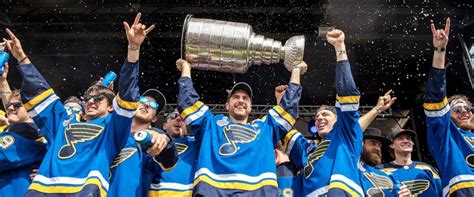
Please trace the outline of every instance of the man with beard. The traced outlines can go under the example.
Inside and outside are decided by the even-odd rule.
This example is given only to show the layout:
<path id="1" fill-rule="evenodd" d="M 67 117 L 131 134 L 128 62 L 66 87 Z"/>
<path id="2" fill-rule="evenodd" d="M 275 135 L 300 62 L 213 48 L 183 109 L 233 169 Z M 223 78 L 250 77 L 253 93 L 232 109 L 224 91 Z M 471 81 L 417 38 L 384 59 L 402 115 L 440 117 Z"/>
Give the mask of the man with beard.
<path id="1" fill-rule="evenodd" d="M 364 132 L 363 148 L 363 152 L 361 156 L 361 160 L 359 166 L 359 171 L 361 174 L 361 185 L 364 191 L 365 196 L 394 196 L 398 191 L 400 189 L 396 187 L 397 182 L 388 174 L 375 167 L 382 163 L 382 148 L 387 148 L 391 141 L 382 135 L 381 129 L 373 128 L 367 128 Z M 406 193 L 406 187 L 404 187 L 405 191 Z M 398 195 L 402 196 L 401 194 Z"/>
<path id="2" fill-rule="evenodd" d="M 113 196 L 147 196 L 148 190 L 153 177 L 157 174 L 170 170 L 177 163 L 177 154 L 174 142 L 171 139 L 165 132 L 152 126 L 157 122 L 159 112 L 166 106 L 166 100 L 163 94 L 159 91 L 155 89 L 149 89 L 143 93 L 139 100 L 139 104 L 132 122 L 131 132 L 126 144 L 111 165 L 111 183 L 108 195 Z M 152 145 L 146 150 L 142 147 L 138 145 L 133 136 L 140 131 L 150 133 Z"/>
<path id="3" fill-rule="evenodd" d="M 187 128 L 185 122 L 180 118 L 178 110 L 174 109 L 167 113 L 166 120 L 163 124 L 163 129 L 172 137 L 175 142 L 176 148 L 178 152 L 178 161 L 172 170 L 155 175 L 152 181 L 151 187 L 148 193 L 148 197 L 161 196 L 192 196 L 193 185 L 195 169 L 199 150 L 199 144 L 193 136 L 186 136 L 187 132 Z"/>
<path id="4" fill-rule="evenodd" d="M 6 128 L 0 131 L 0 196 L 23 196 L 31 183 L 29 175 L 34 169 L 38 168 L 46 152 L 47 146 L 47 141 L 39 134 L 39 129 L 28 114 L 21 100 L 20 91 L 16 90 L 11 91 L 7 80 L 8 72 L 8 64 L 6 63 L 4 68 L 4 72 L 0 77 L 0 90 L 3 104 L 6 110 Z"/>
<path id="5" fill-rule="evenodd" d="M 427 138 L 430 152 L 434 159 L 441 174 L 442 192 L 443 196 L 451 195 L 456 196 L 474 196 L 474 133 L 470 132 L 472 128 L 471 124 L 473 116 L 471 102 L 464 96 L 453 96 L 448 100 L 446 92 L 446 69 L 445 65 L 446 47 L 449 39 L 450 23 L 450 19 L 448 18 L 444 29 L 436 29 L 432 22 L 431 27 L 433 38 L 433 42 L 434 50 L 432 67 L 428 77 L 428 81 L 426 87 L 426 94 L 424 98 L 424 107 L 427 118 L 428 133 Z"/>
<path id="6" fill-rule="evenodd" d="M 401 129 L 391 133 L 392 144 L 390 144 L 390 149 L 395 157 L 393 161 L 379 166 L 382 170 L 393 176 L 401 184 L 407 186 L 411 194 L 417 196 L 424 197 L 441 196 L 441 181 L 438 173 L 433 167 L 425 163 L 417 161 L 412 161 L 411 156 L 414 144 L 412 138 L 416 137 L 416 133 L 414 131 L 407 129 Z"/>
<path id="7" fill-rule="evenodd" d="M 280 132 L 289 132 L 295 122 L 298 104 L 301 94 L 300 75 L 306 71 L 307 65 L 303 62 L 292 68 L 290 81 L 288 88 L 281 102 L 270 110 L 265 119 L 258 119 L 250 122 L 249 117 L 252 107 L 252 99 L 253 95 L 251 87 L 246 83 L 240 82 L 236 83 L 229 92 L 225 106 L 228 112 L 227 116 L 221 115 L 214 115 L 206 105 L 199 101 L 199 97 L 193 86 L 191 78 L 191 64 L 185 60 L 180 59 L 176 62 L 178 69 L 182 72 L 179 81 L 178 109 L 181 117 L 190 127 L 200 145 L 199 157 L 196 166 L 193 195 L 216 196 L 240 195 L 245 196 L 277 196 L 278 192 L 274 152 L 274 148 L 278 142 Z M 258 158 L 258 164 L 254 163 Z"/>

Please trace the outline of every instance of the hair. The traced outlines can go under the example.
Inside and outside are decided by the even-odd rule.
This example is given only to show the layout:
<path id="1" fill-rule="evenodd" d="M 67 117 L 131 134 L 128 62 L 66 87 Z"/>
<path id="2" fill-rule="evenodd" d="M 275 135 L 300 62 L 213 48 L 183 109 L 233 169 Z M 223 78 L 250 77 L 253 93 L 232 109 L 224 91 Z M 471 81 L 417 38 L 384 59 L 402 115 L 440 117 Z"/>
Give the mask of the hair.
<path id="1" fill-rule="evenodd" d="M 8 101 L 4 104 L 6 104 L 10 103 L 11 99 L 16 98 L 20 100 L 21 102 L 21 97 L 20 90 L 18 89 L 14 89 L 13 91 L 12 89 L 10 96 L 8 97 Z"/>
<path id="2" fill-rule="evenodd" d="M 452 95 L 454 96 L 449 97 L 448 102 L 451 106 L 453 104 L 451 103 L 455 100 L 461 100 L 465 101 L 468 105 L 472 105 L 472 103 L 470 102 L 468 97 L 464 95 L 458 94 L 456 95 Z"/>
<path id="3" fill-rule="evenodd" d="M 111 105 L 112 105 L 112 102 L 115 96 L 115 93 L 113 91 L 106 87 L 101 85 L 91 85 L 86 91 L 84 95 L 88 95 L 94 92 L 96 92 L 98 94 L 103 94 L 108 100 L 108 104 Z"/>

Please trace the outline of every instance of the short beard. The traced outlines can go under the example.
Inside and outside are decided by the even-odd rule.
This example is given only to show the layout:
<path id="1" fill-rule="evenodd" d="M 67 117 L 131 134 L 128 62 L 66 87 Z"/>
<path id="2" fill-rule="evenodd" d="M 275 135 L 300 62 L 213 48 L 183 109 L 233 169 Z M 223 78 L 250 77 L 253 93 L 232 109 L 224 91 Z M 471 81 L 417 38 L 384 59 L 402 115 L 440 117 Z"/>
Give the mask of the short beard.
<path id="1" fill-rule="evenodd" d="M 382 160 L 382 159 L 381 155 L 377 153 L 367 152 L 364 150 L 361 158 L 363 162 L 371 166 L 375 166 L 381 164 Z"/>

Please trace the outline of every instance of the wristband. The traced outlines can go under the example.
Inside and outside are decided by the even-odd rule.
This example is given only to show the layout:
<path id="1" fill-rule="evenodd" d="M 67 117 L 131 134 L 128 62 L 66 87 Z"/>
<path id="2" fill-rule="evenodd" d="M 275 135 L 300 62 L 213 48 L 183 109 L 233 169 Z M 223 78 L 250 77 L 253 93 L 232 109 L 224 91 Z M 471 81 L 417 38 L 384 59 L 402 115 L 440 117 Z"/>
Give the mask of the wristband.
<path id="1" fill-rule="evenodd" d="M 133 45 L 129 44 L 128 47 L 128 49 L 133 50 L 139 50 L 139 46 L 135 45 Z"/>
<path id="2" fill-rule="evenodd" d="M 342 51 L 337 51 L 336 53 L 336 57 L 342 54 L 347 54 L 346 51 L 347 50 L 340 50 Z"/>
<path id="3" fill-rule="evenodd" d="M 434 50 L 437 52 L 445 52 L 446 49 L 444 47 L 440 48 L 434 47 Z"/>
<path id="4" fill-rule="evenodd" d="M 19 59 L 18 64 L 20 64 L 29 57 L 27 56 L 23 57 L 20 61 Z"/>

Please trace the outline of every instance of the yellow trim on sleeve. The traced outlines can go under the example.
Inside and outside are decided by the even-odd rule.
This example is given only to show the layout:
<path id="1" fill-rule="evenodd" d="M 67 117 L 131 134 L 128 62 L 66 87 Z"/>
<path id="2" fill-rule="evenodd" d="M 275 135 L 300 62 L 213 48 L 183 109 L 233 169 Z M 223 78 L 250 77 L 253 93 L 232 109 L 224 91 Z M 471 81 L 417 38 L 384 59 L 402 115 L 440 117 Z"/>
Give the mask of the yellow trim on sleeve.
<path id="1" fill-rule="evenodd" d="M 28 102 L 24 104 L 25 109 L 28 111 L 35 107 L 36 105 L 40 103 L 54 93 L 53 89 L 49 89 L 36 96 L 32 99 L 28 101 Z"/>
<path id="2" fill-rule="evenodd" d="M 458 190 L 463 189 L 470 188 L 474 188 L 474 182 L 463 182 L 456 184 L 451 187 L 450 188 L 449 192 L 447 196 L 451 196 L 451 194 L 452 194 Z"/>
<path id="3" fill-rule="evenodd" d="M 331 182 L 329 186 L 329 189 L 333 189 L 336 188 L 341 189 L 345 191 L 351 195 L 352 196 L 361 196 L 358 193 L 351 188 L 345 184 L 341 182 Z"/>
<path id="4" fill-rule="evenodd" d="M 289 140 L 291 139 L 293 135 L 295 135 L 298 131 L 294 129 L 291 130 L 286 134 L 283 142 L 283 147 L 284 145 L 283 149 L 286 153 L 287 149 L 287 148 Z"/>
<path id="5" fill-rule="evenodd" d="M 360 96 L 342 96 L 336 95 L 336 99 L 338 100 L 340 104 L 344 104 L 359 103 L 360 99 Z"/>
<path id="6" fill-rule="evenodd" d="M 443 109 L 448 103 L 448 99 L 445 97 L 443 100 L 443 101 L 436 103 L 424 103 L 423 106 L 426 110 L 434 111 Z"/>
<path id="7" fill-rule="evenodd" d="M 195 113 L 203 104 L 204 106 L 204 103 L 200 101 L 197 101 L 197 102 L 193 104 L 193 105 L 189 107 L 184 110 L 183 111 L 180 115 L 180 116 L 183 120 L 188 116 L 191 114 Z"/>
<path id="8" fill-rule="evenodd" d="M 295 124 L 295 120 L 289 113 L 284 110 L 281 106 L 278 105 L 273 108 L 280 116 L 286 120 L 293 126 Z"/>
<path id="9" fill-rule="evenodd" d="M 120 107 L 128 110 L 136 110 L 139 104 L 138 100 L 137 102 L 131 102 L 123 100 L 120 96 L 120 95 L 119 93 L 116 97 L 117 102 Z"/>
<path id="10" fill-rule="evenodd" d="M 149 190 L 148 195 L 148 197 L 164 197 L 168 196 L 183 197 L 187 197 L 192 196 L 192 190 L 182 191 L 164 190 L 159 190 L 157 191 L 153 190 Z"/>
<path id="11" fill-rule="evenodd" d="M 60 185 L 62 186 L 47 186 L 39 184 L 34 182 L 30 185 L 29 190 L 34 190 L 42 193 L 49 194 L 68 194 L 77 193 L 81 191 L 85 186 L 90 185 L 95 185 L 99 187 L 101 197 L 103 197 L 108 196 L 106 192 L 103 188 L 101 182 L 96 178 L 89 178 L 83 185 L 79 186 L 66 186 Z"/>
<path id="12" fill-rule="evenodd" d="M 277 181 L 276 180 L 266 179 L 268 180 L 263 180 L 255 184 L 252 184 L 240 182 L 218 182 L 213 180 L 207 176 L 205 175 L 200 175 L 200 176 L 196 178 L 194 182 L 194 186 L 195 186 L 200 182 L 204 182 L 214 187 L 216 187 L 222 189 L 233 189 L 249 191 L 257 190 L 258 189 L 265 186 L 271 186 L 278 187 Z"/>

